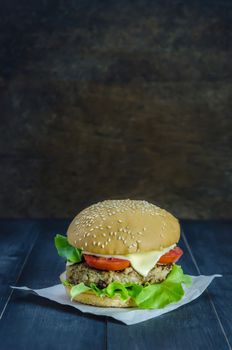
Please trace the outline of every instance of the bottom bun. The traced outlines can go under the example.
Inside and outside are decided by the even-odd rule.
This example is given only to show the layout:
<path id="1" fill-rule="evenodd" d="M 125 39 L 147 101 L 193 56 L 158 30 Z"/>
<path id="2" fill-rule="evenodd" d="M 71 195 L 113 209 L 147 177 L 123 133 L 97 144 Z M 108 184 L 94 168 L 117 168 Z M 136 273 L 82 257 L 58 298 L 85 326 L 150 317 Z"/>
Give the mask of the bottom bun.
<path id="1" fill-rule="evenodd" d="M 136 306 L 134 302 L 131 298 L 125 301 L 123 301 L 118 297 L 108 298 L 110 297 L 102 297 L 98 296 L 92 292 L 84 292 L 74 297 L 72 301 L 76 301 L 85 304 L 103 307 L 112 307 L 125 308 L 134 307 Z M 69 286 L 64 286 L 67 294 L 70 298 L 71 300 L 70 290 L 71 292 L 71 287 Z"/>

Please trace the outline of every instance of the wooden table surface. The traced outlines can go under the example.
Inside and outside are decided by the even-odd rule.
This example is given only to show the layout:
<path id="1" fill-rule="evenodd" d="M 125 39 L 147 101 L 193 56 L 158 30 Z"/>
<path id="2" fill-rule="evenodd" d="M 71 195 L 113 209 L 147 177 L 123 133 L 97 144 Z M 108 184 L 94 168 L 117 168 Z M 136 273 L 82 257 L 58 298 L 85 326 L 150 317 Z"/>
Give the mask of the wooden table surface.
<path id="1" fill-rule="evenodd" d="M 117 350 L 156 349 L 160 350 L 167 349 L 186 349 L 190 350 L 207 349 L 221 350 L 226 349 L 231 349 L 232 339 L 232 249 L 232 221 L 182 221 L 183 232 L 180 244 L 185 253 L 180 263 L 186 272 L 195 275 L 220 273 L 224 277 L 215 279 L 204 294 L 193 302 L 174 311 L 156 318 L 136 325 L 128 326 L 109 318 L 83 314 L 77 310 L 70 307 L 61 305 L 26 292 L 12 291 L 8 285 L 26 285 L 33 288 L 40 288 L 50 286 L 58 283 L 58 276 L 64 269 L 64 262 L 57 254 L 53 244 L 53 236 L 57 233 L 65 234 L 69 220 L 0 220 L 0 227 L 1 238 L 0 243 L 1 252 L 0 259 L 1 276 L 0 291 L 0 350 L 23 349 L 63 349 L 67 350 L 82 349 L 106 349 Z"/>

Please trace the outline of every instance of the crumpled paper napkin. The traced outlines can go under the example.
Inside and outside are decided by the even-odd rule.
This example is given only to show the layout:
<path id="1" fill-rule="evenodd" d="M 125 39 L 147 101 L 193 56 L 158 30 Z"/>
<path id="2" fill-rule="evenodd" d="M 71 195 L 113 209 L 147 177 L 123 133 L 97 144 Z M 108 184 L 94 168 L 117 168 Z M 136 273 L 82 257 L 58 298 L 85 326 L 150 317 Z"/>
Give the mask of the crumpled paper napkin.
<path id="1" fill-rule="evenodd" d="M 192 285 L 188 288 L 184 287 L 185 293 L 184 297 L 178 302 L 170 304 L 165 307 L 161 309 L 151 309 L 125 308 L 110 308 L 98 307 L 87 305 L 82 304 L 77 302 L 72 302 L 68 297 L 62 284 L 59 284 L 51 287 L 40 289 L 32 289 L 25 286 L 19 287 L 12 286 L 13 289 L 24 290 L 29 291 L 36 294 L 40 296 L 64 305 L 69 305 L 85 313 L 89 313 L 97 315 L 109 316 L 126 324 L 130 325 L 142 322 L 169 312 L 174 310 L 192 301 L 201 295 L 212 281 L 216 277 L 222 277 L 221 275 L 215 274 L 216 275 L 206 276 L 202 275 L 196 276 L 192 276 Z"/>

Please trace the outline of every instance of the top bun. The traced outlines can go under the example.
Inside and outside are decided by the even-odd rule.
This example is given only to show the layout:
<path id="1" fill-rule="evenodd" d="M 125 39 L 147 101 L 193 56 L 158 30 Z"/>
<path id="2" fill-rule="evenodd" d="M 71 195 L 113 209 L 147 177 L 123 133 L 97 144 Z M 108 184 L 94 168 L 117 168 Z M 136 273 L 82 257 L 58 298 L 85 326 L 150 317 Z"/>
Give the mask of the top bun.
<path id="1" fill-rule="evenodd" d="M 124 255 L 132 253 L 138 253 L 164 249 L 178 242 L 180 237 L 180 226 L 178 220 L 168 212 L 146 201 L 125 199 L 127 200 L 107 200 L 92 205 L 83 210 L 74 218 L 69 227 L 67 233 L 69 243 L 73 246 L 93 254 L 112 255 Z"/>

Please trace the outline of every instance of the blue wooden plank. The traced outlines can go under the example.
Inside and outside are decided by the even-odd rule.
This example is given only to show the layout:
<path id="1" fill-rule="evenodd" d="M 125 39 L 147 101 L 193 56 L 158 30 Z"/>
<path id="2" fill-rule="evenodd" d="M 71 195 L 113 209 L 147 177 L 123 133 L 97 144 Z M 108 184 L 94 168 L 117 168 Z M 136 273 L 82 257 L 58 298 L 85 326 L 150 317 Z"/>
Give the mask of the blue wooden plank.
<path id="1" fill-rule="evenodd" d="M 59 305 L 32 295 L 23 294 L 17 291 L 13 293 L 12 298 L 3 316 L 0 329 L 0 338 L 5 340 L 1 345 L 1 349 L 24 348 L 46 349 L 55 347 L 59 349 L 76 347 L 93 346 L 98 349 L 106 348 L 106 332 L 104 319 L 82 314 L 71 308 Z M 108 325 L 107 340 L 109 349 L 114 349 L 119 347 L 123 349 L 183 349 L 187 348 L 192 349 L 228 349 L 228 344 L 223 333 L 216 314 L 208 295 L 204 293 L 201 297 L 192 303 L 182 308 L 153 320 L 129 327 L 109 319 Z M 64 233 L 68 221 L 44 221 L 40 222 L 36 227 L 39 232 L 39 236 L 35 246 L 31 251 L 18 283 L 19 285 L 26 284 L 36 288 L 54 284 L 58 281 L 58 275 L 64 268 L 63 262 L 57 255 L 53 245 L 52 236 L 56 233 Z M 183 223 L 189 244 L 193 249 L 189 252 L 182 239 L 181 245 L 185 251 L 181 264 L 187 273 L 197 274 L 197 268 L 201 269 L 203 273 L 208 274 L 216 272 L 229 273 L 230 269 L 228 264 L 230 240 L 226 233 L 229 227 L 218 226 L 217 230 L 207 229 L 212 233 L 225 231 L 215 238 L 211 236 L 202 241 L 204 235 L 199 235 L 199 229 L 191 229 L 195 223 Z M 229 300 L 230 291 L 225 279 L 221 280 L 217 279 L 212 285 L 213 293 L 213 300 L 218 298 L 216 308 L 221 320 L 223 313 L 228 321 L 228 330 L 224 327 L 226 331 L 230 330 L 229 325 L 230 318 L 227 319 L 224 300 Z M 212 270 L 202 257 L 207 245 L 211 253 L 210 258 L 216 257 L 216 261 L 221 262 Z M 197 265 L 193 264 L 192 253 L 195 257 Z M 224 283 L 219 288 L 219 281 Z M 198 254 L 200 258 L 200 265 L 198 261 Z M 219 241 L 221 235 L 223 242 Z M 228 292 L 228 296 L 224 296 Z"/>
<path id="2" fill-rule="evenodd" d="M 108 342 L 110 350 L 117 350 L 120 343 L 120 350 L 149 349 L 160 349 L 164 350 L 177 349 L 199 350 L 212 349 L 228 350 L 228 345 L 223 334 L 217 318 L 210 301 L 206 292 L 201 297 L 189 304 L 179 309 L 151 320 L 135 325 L 129 327 L 110 320 L 108 320 Z M 185 272 L 191 274 L 196 275 L 197 271 L 190 254 L 182 238 L 179 246 L 184 250 L 184 255 L 180 262 Z M 218 282 L 216 279 L 211 285 L 215 287 Z"/>
<path id="3" fill-rule="evenodd" d="M 0 319 L 4 311 L 12 293 L 12 291 L 9 287 L 9 284 L 15 284 L 19 278 L 20 274 L 30 252 L 37 237 L 36 229 L 32 231 L 34 223 L 32 220 L 6 220 L 0 219 L 0 234 L 1 238 L 0 243 L 0 249 L 1 251 L 0 258 Z"/>
<path id="4" fill-rule="evenodd" d="M 106 345 L 106 323 L 104 317 L 100 318 L 84 314 L 69 307 L 63 306 L 48 300 L 30 294 L 14 291 L 11 299 L 1 321 L 0 334 L 0 339 L 4 339 L 1 345 L 1 349 L 62 349 L 87 348 L 104 349 Z M 37 228 L 39 231 L 39 236 L 26 263 L 17 285 L 26 285 L 36 288 L 48 286 L 59 283 L 58 275 L 64 270 L 64 261 L 58 256 L 53 244 L 53 236 L 57 233 L 64 233 L 68 222 L 65 220 L 48 221 L 42 220 Z"/>
<path id="5" fill-rule="evenodd" d="M 184 221 L 183 225 L 188 246 L 191 252 L 194 262 L 199 273 L 206 274 L 219 273 L 223 275 L 223 278 L 216 280 L 218 282 L 208 287 L 209 297 L 217 315 L 223 331 L 227 340 L 229 346 L 232 348 L 232 277 L 231 273 L 232 271 L 232 221 L 198 221 L 193 223 L 192 221 Z"/>

